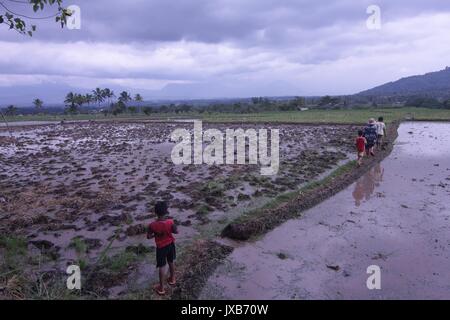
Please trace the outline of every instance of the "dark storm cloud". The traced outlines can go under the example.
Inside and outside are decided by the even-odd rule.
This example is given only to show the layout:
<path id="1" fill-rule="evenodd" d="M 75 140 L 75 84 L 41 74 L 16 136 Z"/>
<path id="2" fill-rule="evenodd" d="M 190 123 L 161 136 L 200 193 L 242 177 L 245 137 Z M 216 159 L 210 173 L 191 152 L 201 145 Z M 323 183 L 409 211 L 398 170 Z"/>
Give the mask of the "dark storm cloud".
<path id="1" fill-rule="evenodd" d="M 256 36 L 262 29 L 269 36 L 264 43 L 267 45 L 271 43 L 277 44 L 282 40 L 288 41 L 292 30 L 303 31 L 295 34 L 297 41 L 306 41 L 314 39 L 314 30 L 318 30 L 338 24 L 347 24 L 364 23 L 366 17 L 365 10 L 367 6 L 374 3 L 380 6 L 386 19 L 393 20 L 409 15 L 446 10 L 450 9 L 450 2 L 438 0 L 420 1 L 400 1 L 346 0 L 334 1 L 330 0 L 320 1 L 292 0 L 161 0 L 124 0 L 120 1 L 102 0 L 75 0 L 63 2 L 67 5 L 72 4 L 78 5 L 82 11 L 82 30 L 60 32 L 54 23 L 37 21 L 41 32 L 35 34 L 36 39 L 59 41 L 79 41 L 129 42 L 174 41 L 185 40 L 211 43 L 226 41 L 233 41 L 251 45 L 257 44 L 262 40 Z M 29 9 L 25 10 L 24 5 L 6 1 L 7 5 L 16 11 L 31 13 Z M 18 39 L 17 35 L 6 34 L 3 29 L 0 35 L 12 39 Z M 54 13 L 54 9 L 50 8 L 40 16 Z M 298 38 L 302 33 L 304 37 Z"/>
<path id="2" fill-rule="evenodd" d="M 65 5 L 78 5 L 81 9 L 81 30 L 62 30 L 53 20 L 36 22 L 38 30 L 32 39 L 0 27 L 0 45 L 4 53 L 0 57 L 0 85 L 49 79 L 88 86 L 107 81 L 135 86 L 175 84 L 177 88 L 192 82 L 188 90 L 209 91 L 201 88 L 203 83 L 209 84 L 210 91 L 232 95 L 233 90 L 241 96 L 245 92 L 252 94 L 261 90 L 261 96 L 285 92 L 278 88 L 287 88 L 294 94 L 349 93 L 402 76 L 443 67 L 450 48 L 449 30 L 450 2 L 438 0 L 421 1 L 417 0 L 324 0 L 320 1 L 290 0 L 65 0 Z M 366 29 L 366 8 L 372 4 L 380 5 L 383 28 L 377 32 Z M 0 0 L 15 11 L 32 15 L 28 6 L 6 0 Z M 51 15 L 56 10 L 49 8 L 39 16 Z"/>

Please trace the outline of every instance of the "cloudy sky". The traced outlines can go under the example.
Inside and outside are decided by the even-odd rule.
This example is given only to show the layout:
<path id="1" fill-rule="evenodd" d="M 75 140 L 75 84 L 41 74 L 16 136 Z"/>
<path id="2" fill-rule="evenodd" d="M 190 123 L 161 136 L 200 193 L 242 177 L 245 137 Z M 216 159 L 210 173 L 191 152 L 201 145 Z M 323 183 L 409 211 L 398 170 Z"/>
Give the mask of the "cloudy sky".
<path id="1" fill-rule="evenodd" d="M 0 24 L 0 87 L 67 85 L 88 90 L 97 86 L 119 86 L 142 92 L 145 98 L 158 97 L 226 97 L 296 95 L 350 94 L 406 76 L 440 70 L 450 64 L 450 1 L 442 0 L 326 0 L 316 1 L 294 0 L 66 0 L 65 5 L 78 5 L 81 9 L 81 30 L 62 30 L 54 21 L 37 20 L 38 29 L 33 38 L 22 36 Z M 374 4 L 381 8 L 381 29 L 372 30 L 367 27 L 367 7 Z M 27 5 L 8 0 L 0 0 L 3 5 L 16 12 L 32 14 Z M 50 8 L 36 16 L 46 16 L 56 11 Z"/>

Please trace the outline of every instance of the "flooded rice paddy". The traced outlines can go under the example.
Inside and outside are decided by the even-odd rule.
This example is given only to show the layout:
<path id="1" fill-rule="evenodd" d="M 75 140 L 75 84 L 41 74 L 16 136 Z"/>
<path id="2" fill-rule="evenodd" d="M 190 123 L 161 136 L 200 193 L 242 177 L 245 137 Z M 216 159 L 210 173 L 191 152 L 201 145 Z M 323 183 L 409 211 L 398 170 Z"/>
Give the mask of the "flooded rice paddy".
<path id="1" fill-rule="evenodd" d="M 112 297 L 119 296 L 137 288 L 146 288 L 156 276 L 154 266 L 154 243 L 145 238 L 145 227 L 154 217 L 152 211 L 153 203 L 162 199 L 169 201 L 171 215 L 179 226 L 177 241 L 180 250 L 193 239 L 215 237 L 228 222 L 250 208 L 260 206 L 276 195 L 295 189 L 329 172 L 353 155 L 353 139 L 358 127 L 349 125 L 336 126 L 274 125 L 280 132 L 280 170 L 276 176 L 264 177 L 260 175 L 259 166 L 241 165 L 214 166 L 202 165 L 174 165 L 169 155 L 174 144 L 170 139 L 170 133 L 177 128 L 193 129 L 190 123 L 153 123 L 79 122 L 81 123 L 16 126 L 11 128 L 12 138 L 6 128 L 0 128 L 0 230 L 3 235 L 25 239 L 27 254 L 22 261 L 25 272 L 64 272 L 66 266 L 74 263 L 87 267 L 98 262 L 101 255 L 107 253 L 109 263 L 102 271 L 96 273 L 99 295 Z M 240 125 L 204 124 L 204 129 L 215 128 L 223 131 L 227 128 L 267 128 L 262 125 L 244 124 Z M 6 255 L 5 251 L 0 250 L 0 255 Z"/>
<path id="2" fill-rule="evenodd" d="M 210 278 L 201 295 L 203 299 L 406 299 L 450 299 L 450 170 L 450 125 L 446 123 L 407 122 L 400 125 L 399 135 L 391 155 L 346 189 L 315 207 L 305 212 L 302 218 L 289 221 L 252 243 L 235 243 L 236 248 Z M 368 278 L 367 267 L 375 264 L 381 268 L 381 290 L 369 290 L 365 284 Z"/>

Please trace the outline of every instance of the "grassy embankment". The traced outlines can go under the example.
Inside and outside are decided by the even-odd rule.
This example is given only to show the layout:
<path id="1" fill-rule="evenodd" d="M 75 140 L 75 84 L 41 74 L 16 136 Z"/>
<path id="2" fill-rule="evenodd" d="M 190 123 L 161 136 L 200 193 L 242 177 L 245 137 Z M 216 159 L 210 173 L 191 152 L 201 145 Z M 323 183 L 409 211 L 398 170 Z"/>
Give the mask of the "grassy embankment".
<path id="1" fill-rule="evenodd" d="M 267 112 L 243 114 L 231 113 L 202 113 L 192 112 L 183 114 L 167 113 L 156 113 L 148 116 L 143 114 L 124 114 L 116 116 L 105 116 L 101 114 L 58 115 L 35 115 L 6 117 L 9 122 L 23 121 L 59 121 L 65 119 L 69 121 L 78 120 L 151 120 L 196 119 L 201 119 L 205 121 L 216 122 L 283 122 L 306 123 L 365 123 L 369 117 L 374 117 L 383 116 L 386 123 L 407 118 L 418 120 L 450 120 L 450 110 L 442 109 L 408 108 L 374 108 L 372 109 L 330 110 L 315 110 L 299 111 L 277 112 Z"/>
<path id="2" fill-rule="evenodd" d="M 399 122 L 397 121 L 388 126 L 388 134 L 383 144 L 383 150 L 378 150 L 375 157 L 366 158 L 363 166 L 357 168 L 355 160 L 349 161 L 336 169 L 328 176 L 318 181 L 312 181 L 307 185 L 295 191 L 279 195 L 272 200 L 261 207 L 250 211 L 239 217 L 226 226 L 221 235 L 240 240 L 247 240 L 263 234 L 285 221 L 300 216 L 303 211 L 310 208 L 343 189 L 359 178 L 376 163 L 380 161 L 390 154 L 393 147 L 393 143 L 398 135 L 397 131 Z"/>

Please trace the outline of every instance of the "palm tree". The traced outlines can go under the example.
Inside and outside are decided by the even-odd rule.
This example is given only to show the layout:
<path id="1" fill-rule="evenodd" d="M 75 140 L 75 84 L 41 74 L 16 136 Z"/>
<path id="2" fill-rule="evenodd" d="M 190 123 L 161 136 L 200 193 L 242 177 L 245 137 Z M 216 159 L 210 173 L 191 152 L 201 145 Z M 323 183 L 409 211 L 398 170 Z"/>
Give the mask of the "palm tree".
<path id="1" fill-rule="evenodd" d="M 143 101 L 143 100 L 142 96 L 138 93 L 137 95 L 136 93 L 134 100 L 139 103 Z"/>
<path id="2" fill-rule="evenodd" d="M 77 105 L 79 104 L 80 100 L 80 99 L 79 95 L 72 92 L 69 92 L 66 96 L 64 102 L 68 108 L 69 113 L 76 113 L 78 110 Z"/>
<path id="3" fill-rule="evenodd" d="M 37 98 L 37 99 L 34 100 L 33 103 L 37 111 L 40 112 L 42 108 L 43 104 L 43 101 Z"/>
<path id="4" fill-rule="evenodd" d="M 104 95 L 104 90 L 100 89 L 101 88 L 96 88 L 96 89 L 92 91 L 93 97 L 94 97 L 94 101 L 97 102 L 97 103 L 100 108 L 100 104 L 104 101 L 105 96 Z"/>
<path id="5" fill-rule="evenodd" d="M 113 90 L 111 90 L 110 89 L 109 94 L 108 96 L 110 100 L 115 97 L 115 94 Z M 110 102 L 111 104 L 111 101 Z"/>
<path id="6" fill-rule="evenodd" d="M 132 99 L 130 95 L 127 91 L 122 91 L 124 92 L 121 92 L 119 97 L 119 101 L 123 102 L 125 104 L 128 102 L 132 100 Z"/>
<path id="7" fill-rule="evenodd" d="M 86 103 L 86 97 L 84 95 L 80 94 L 76 94 L 76 104 L 80 107 L 82 107 L 83 104 Z"/>
<path id="8" fill-rule="evenodd" d="M 94 99 L 93 95 L 90 94 L 86 94 L 84 97 L 84 99 L 88 106 L 89 108 L 90 104 L 94 101 Z"/>
<path id="9" fill-rule="evenodd" d="M 110 90 L 109 88 L 105 88 L 104 90 L 103 88 L 103 97 L 107 99 L 108 99 L 108 105 L 112 104 L 111 103 L 111 99 L 114 97 L 115 97 L 114 91 Z"/>

